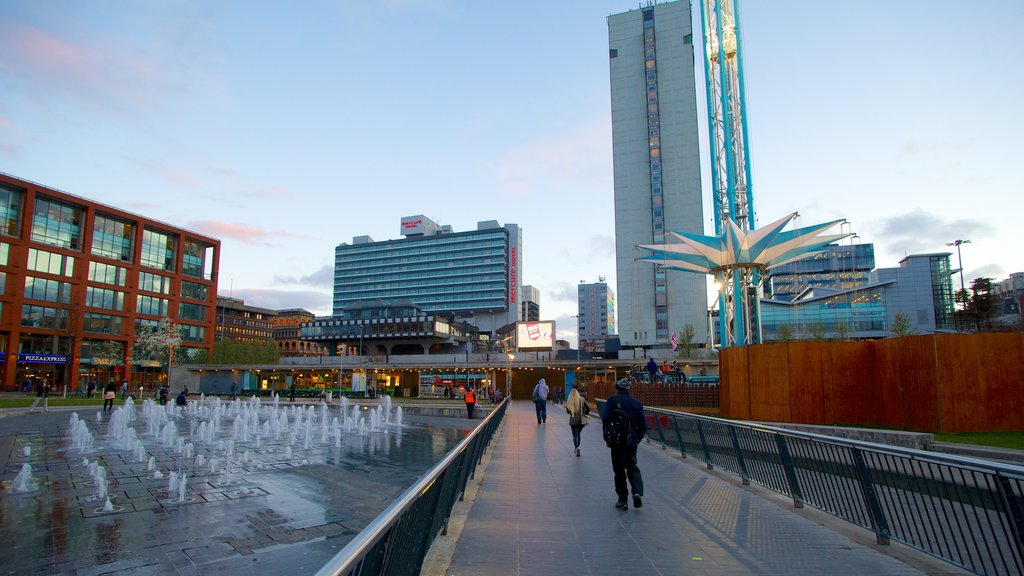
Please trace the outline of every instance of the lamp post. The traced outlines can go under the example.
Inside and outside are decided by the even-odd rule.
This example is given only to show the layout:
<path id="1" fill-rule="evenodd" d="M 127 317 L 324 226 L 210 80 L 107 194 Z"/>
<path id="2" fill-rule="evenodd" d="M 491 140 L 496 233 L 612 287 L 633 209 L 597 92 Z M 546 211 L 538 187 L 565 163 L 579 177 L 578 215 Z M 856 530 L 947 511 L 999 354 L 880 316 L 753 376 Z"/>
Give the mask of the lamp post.
<path id="1" fill-rule="evenodd" d="M 582 336 L 580 328 L 579 315 L 573 315 L 570 317 L 577 319 L 577 361 L 580 362 L 580 353 L 582 342 Z"/>
<path id="2" fill-rule="evenodd" d="M 957 239 L 950 243 L 946 243 L 946 246 L 955 246 L 957 250 L 959 272 L 961 284 L 961 294 L 963 299 L 962 306 L 963 311 L 966 312 L 967 300 L 967 295 L 965 287 L 962 262 L 961 249 L 961 244 L 971 243 L 971 240 L 965 240 Z M 962 330 L 962 322 L 958 322 L 959 325 Z"/>
<path id="3" fill-rule="evenodd" d="M 176 347 L 180 345 L 182 339 L 174 337 L 169 337 L 166 341 L 168 348 L 167 377 L 168 394 L 170 388 L 171 366 L 174 360 Z"/>

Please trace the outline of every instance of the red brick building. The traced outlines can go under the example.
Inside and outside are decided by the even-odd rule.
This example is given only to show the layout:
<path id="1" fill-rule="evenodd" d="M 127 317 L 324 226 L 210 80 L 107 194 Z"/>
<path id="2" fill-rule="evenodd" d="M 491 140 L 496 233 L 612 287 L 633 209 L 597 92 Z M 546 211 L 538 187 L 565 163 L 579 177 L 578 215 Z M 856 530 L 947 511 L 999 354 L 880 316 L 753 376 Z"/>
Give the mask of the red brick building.
<path id="1" fill-rule="evenodd" d="M 145 217 L 0 173 L 0 384 L 7 391 L 41 380 L 72 391 L 89 378 L 101 386 L 107 379 L 128 380 L 136 387 L 150 387 L 166 378 L 166 365 L 131 358 L 131 351 L 138 331 L 167 317 L 180 325 L 182 346 L 189 350 L 212 350 L 215 334 L 217 281 L 221 241 Z"/>

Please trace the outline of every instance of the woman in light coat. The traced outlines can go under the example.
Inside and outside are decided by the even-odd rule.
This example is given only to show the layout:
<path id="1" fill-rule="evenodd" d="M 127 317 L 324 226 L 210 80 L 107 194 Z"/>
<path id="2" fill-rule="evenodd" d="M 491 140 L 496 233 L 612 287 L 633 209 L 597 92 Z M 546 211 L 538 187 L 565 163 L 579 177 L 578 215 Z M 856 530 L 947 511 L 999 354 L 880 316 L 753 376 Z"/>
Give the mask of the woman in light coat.
<path id="1" fill-rule="evenodd" d="M 589 405 L 586 399 L 586 389 L 581 386 L 574 386 L 571 391 L 569 396 L 565 403 L 566 410 L 569 415 L 569 422 L 573 437 L 573 442 L 576 456 L 580 457 L 580 434 L 584 426 L 587 425 L 589 419 L 588 415 L 590 411 Z"/>

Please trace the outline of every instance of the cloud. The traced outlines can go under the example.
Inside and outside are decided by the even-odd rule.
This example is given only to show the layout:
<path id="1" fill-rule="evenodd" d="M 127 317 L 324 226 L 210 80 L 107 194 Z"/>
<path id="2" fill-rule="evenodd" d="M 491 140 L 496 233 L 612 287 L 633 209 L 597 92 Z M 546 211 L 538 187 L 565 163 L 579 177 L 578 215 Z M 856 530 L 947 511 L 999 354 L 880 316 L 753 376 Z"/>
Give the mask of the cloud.
<path id="1" fill-rule="evenodd" d="M 319 316 L 331 315 L 331 294 L 313 291 L 292 291 L 265 289 L 232 289 L 230 296 L 244 301 L 247 305 L 277 310 L 296 308 L 303 308 Z"/>
<path id="2" fill-rule="evenodd" d="M 104 39 L 93 35 L 88 36 L 90 44 L 79 44 L 33 26 L 7 20 L 4 24 L 4 34 L 0 36 L 0 51 L 9 57 L 3 65 L 4 73 L 10 75 L 23 85 L 26 93 L 47 94 L 92 110 L 119 112 L 128 107 L 138 109 L 144 107 L 165 92 L 161 79 L 163 70 L 159 63 L 141 51 L 130 47 L 117 47 L 104 44 Z"/>
<path id="3" fill-rule="evenodd" d="M 288 284 L 298 284 L 319 287 L 333 288 L 334 276 L 334 269 L 333 265 L 325 265 L 319 270 L 308 275 L 299 277 L 293 277 L 275 276 L 274 281 L 279 283 Z"/>
<path id="4" fill-rule="evenodd" d="M 272 238 L 309 239 L 309 236 L 295 234 L 284 231 L 272 231 L 247 225 L 210 220 L 189 221 L 183 227 L 216 238 L 223 239 L 227 238 L 239 241 L 246 244 L 270 244 Z"/>
<path id="5" fill-rule="evenodd" d="M 491 162 L 488 168 L 496 180 L 498 188 L 515 197 L 528 197 L 538 191 L 580 182 L 590 182 L 594 188 L 607 188 L 606 182 L 611 180 L 611 165 L 609 153 L 610 129 L 608 122 L 595 122 L 588 125 L 580 126 L 573 132 L 544 140 L 539 140 L 510 151 L 503 156 Z"/>
<path id="6" fill-rule="evenodd" d="M 945 220 L 931 213 L 920 210 L 879 220 L 876 224 L 870 224 L 866 226 L 877 239 L 876 244 L 884 246 L 886 252 L 898 255 L 946 251 L 950 249 L 946 244 L 958 238 L 982 238 L 991 235 L 991 227 L 985 222 L 968 219 Z"/>
<path id="7" fill-rule="evenodd" d="M 571 284 L 567 282 L 557 282 L 552 285 L 549 285 L 547 291 L 542 293 L 542 298 L 548 298 L 552 301 L 578 303 L 578 289 L 576 284 Z"/>
<path id="8" fill-rule="evenodd" d="M 169 184 L 174 188 L 179 189 L 199 189 L 204 183 L 203 179 L 194 172 L 183 168 L 179 166 L 164 165 L 144 160 L 131 160 L 146 171 Z"/>

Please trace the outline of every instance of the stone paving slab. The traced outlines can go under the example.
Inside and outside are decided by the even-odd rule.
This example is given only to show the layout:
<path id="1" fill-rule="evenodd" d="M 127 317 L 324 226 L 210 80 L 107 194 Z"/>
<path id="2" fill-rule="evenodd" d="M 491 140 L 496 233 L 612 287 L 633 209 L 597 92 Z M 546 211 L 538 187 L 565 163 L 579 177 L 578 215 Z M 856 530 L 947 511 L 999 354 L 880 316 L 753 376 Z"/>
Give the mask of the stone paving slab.
<path id="1" fill-rule="evenodd" d="M 114 449 L 105 437 L 110 412 L 96 417 L 96 409 L 77 410 L 96 438 L 95 449 L 82 453 L 71 449 L 68 437 L 71 410 L 14 414 L 0 420 L 0 554 L 0 574 L 221 574 L 313 574 L 451 448 L 480 420 L 406 416 L 406 426 L 397 431 L 345 437 L 338 442 L 321 442 L 317 433 L 307 449 L 301 438 L 286 447 L 286 441 L 238 442 L 231 466 L 224 466 L 223 445 L 195 442 L 196 455 L 221 459 L 221 467 L 214 471 L 144 433 L 145 425 L 135 424 L 146 450 L 146 461 L 139 461 L 128 451 Z M 113 511 L 106 511 L 83 459 L 101 463 L 106 468 Z M 13 481 L 25 463 L 30 464 L 39 489 L 29 493 L 13 493 Z M 185 501 L 167 491 L 170 471 L 189 473 Z M 156 479 L 147 464 L 152 456 L 165 477 Z M 188 437 L 189 424 L 184 419 L 178 426 Z"/>
<path id="2" fill-rule="evenodd" d="M 657 575 L 865 575 L 965 574 L 962 570 L 897 544 L 882 547 L 873 543 L 873 534 L 816 511 L 792 509 L 791 501 L 706 470 L 699 462 L 680 459 L 679 455 L 650 444 L 640 445 L 638 457 L 645 485 L 644 507 L 616 510 L 609 451 L 602 442 L 599 418 L 583 429 L 582 457 L 574 456 L 567 416 L 560 406 L 548 406 L 548 423 L 537 425 L 531 402 L 515 401 L 504 419 L 478 490 L 459 535 L 446 575 L 459 576 L 504 574 Z"/>

